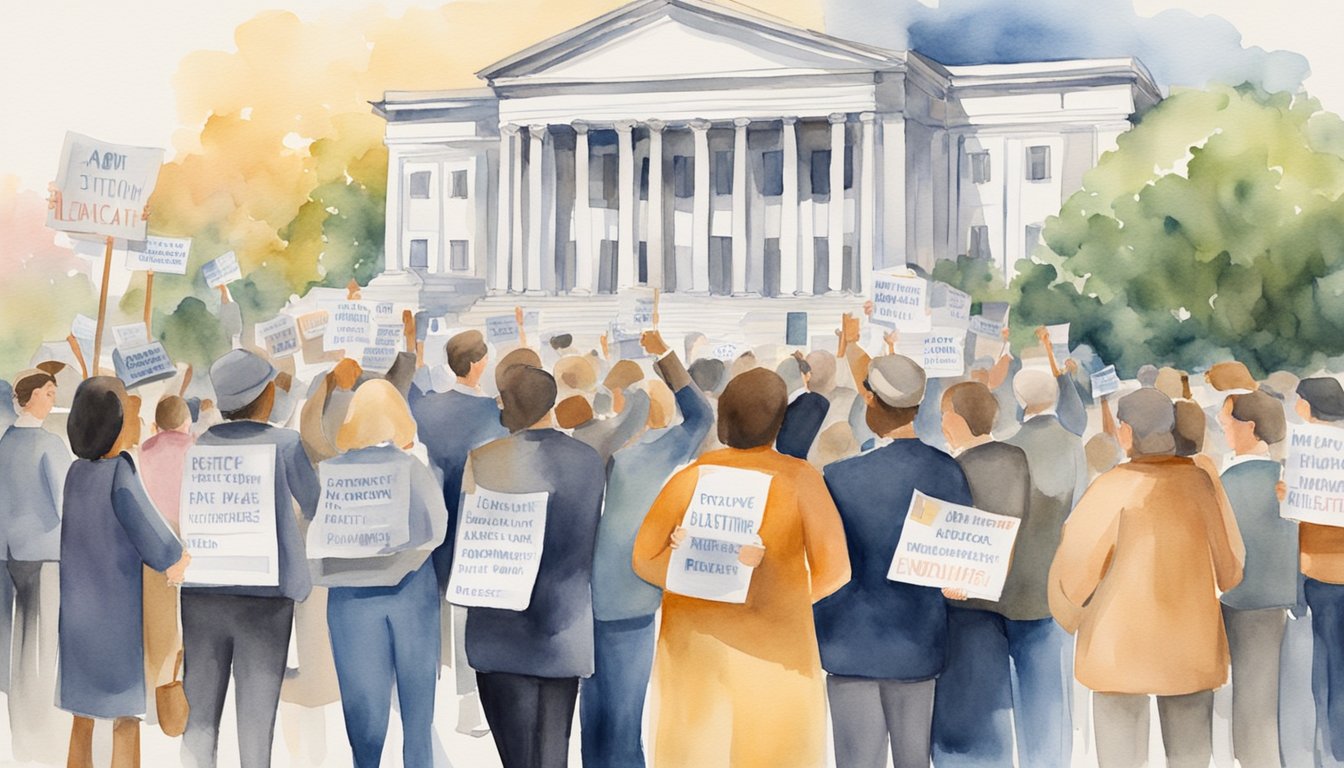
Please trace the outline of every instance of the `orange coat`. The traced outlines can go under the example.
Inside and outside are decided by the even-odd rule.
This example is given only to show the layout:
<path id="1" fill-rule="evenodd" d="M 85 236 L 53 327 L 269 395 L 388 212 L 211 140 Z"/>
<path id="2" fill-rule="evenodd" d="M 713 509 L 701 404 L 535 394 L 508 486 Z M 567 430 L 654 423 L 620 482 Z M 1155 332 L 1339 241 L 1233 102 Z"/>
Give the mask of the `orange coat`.
<path id="1" fill-rule="evenodd" d="M 850 572 L 843 526 L 820 474 L 804 461 L 781 455 L 768 446 L 749 450 L 725 449 L 709 453 L 669 479 L 647 515 L 635 541 L 632 566 L 641 579 L 664 587 L 670 555 L 670 536 L 681 523 L 697 482 L 699 465 L 718 465 L 761 471 L 773 475 L 760 532 L 766 555 L 755 570 L 745 604 L 718 603 L 664 592 L 654 671 L 654 768 L 805 768 L 825 764 L 825 692 L 811 604 L 848 583 Z"/>
<path id="2" fill-rule="evenodd" d="M 1068 519 L 1049 576 L 1049 601 L 1053 616 L 1068 631 L 1077 634 L 1075 673 L 1078 681 L 1096 692 L 1177 695 L 1216 689 L 1227 681 L 1229 653 L 1218 594 L 1239 584 L 1246 552 L 1234 519 L 1211 475 L 1187 458 L 1156 456 L 1137 458 L 1102 475 L 1092 485 Z"/>

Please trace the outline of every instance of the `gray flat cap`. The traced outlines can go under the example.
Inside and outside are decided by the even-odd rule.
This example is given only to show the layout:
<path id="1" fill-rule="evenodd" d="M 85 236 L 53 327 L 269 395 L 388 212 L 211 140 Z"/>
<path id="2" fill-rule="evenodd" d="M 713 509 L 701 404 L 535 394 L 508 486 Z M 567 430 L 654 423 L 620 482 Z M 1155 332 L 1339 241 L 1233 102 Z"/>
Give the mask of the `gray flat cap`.
<path id="1" fill-rule="evenodd" d="M 890 407 L 897 408 L 909 408 L 919 406 L 925 393 L 926 375 L 921 366 L 904 355 L 883 355 L 871 360 L 868 371 L 867 385 L 881 401 Z"/>
<path id="2" fill-rule="evenodd" d="M 276 376 L 278 372 L 270 363 L 251 352 L 241 349 L 234 349 L 216 360 L 211 366 L 210 377 L 215 394 L 216 405 L 220 411 L 225 413 L 238 410 L 252 403 Z"/>

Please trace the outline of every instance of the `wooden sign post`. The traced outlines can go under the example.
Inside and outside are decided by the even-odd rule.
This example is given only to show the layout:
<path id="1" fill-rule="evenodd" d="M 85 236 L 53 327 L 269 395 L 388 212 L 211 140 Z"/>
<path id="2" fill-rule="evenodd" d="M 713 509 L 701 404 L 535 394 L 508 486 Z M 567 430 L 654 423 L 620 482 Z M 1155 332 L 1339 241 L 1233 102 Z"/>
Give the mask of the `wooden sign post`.
<path id="1" fill-rule="evenodd" d="M 102 341 L 104 333 L 109 286 L 114 240 L 113 236 L 107 236 L 101 282 L 98 313 L 97 318 L 92 367 L 92 376 L 100 375 L 100 368 Z"/>
<path id="2" fill-rule="evenodd" d="M 143 317 L 144 324 L 146 328 L 146 335 L 147 341 L 152 341 L 153 337 L 151 329 L 152 301 L 152 297 L 155 273 L 152 269 L 146 272 L 146 284 Z"/>

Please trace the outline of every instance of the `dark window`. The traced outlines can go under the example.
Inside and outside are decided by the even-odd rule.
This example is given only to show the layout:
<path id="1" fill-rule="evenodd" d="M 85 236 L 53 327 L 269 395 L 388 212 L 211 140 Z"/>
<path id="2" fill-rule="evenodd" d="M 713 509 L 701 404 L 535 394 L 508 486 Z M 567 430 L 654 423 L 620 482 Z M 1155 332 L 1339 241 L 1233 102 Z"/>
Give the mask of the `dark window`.
<path id="1" fill-rule="evenodd" d="M 1050 179 L 1050 146 L 1032 146 L 1027 149 L 1027 179 L 1031 181 L 1040 181 Z"/>
<path id="2" fill-rule="evenodd" d="M 409 266 L 414 269 L 428 269 L 428 239 L 414 239 L 410 241 L 409 258 Z"/>
<path id="3" fill-rule="evenodd" d="M 818 150 L 812 152 L 810 156 L 810 167 L 811 187 L 813 196 L 830 195 L 830 164 L 831 152 L 827 150 Z"/>
<path id="4" fill-rule="evenodd" d="M 985 151 L 970 152 L 968 156 L 970 177 L 972 182 L 977 184 L 988 183 L 991 179 L 991 164 L 989 152 Z"/>
<path id="5" fill-rule="evenodd" d="M 640 241 L 638 245 L 637 268 L 638 284 L 644 285 L 648 283 L 648 245 L 646 241 Z"/>
<path id="6" fill-rule="evenodd" d="M 650 168 L 650 158 L 647 157 L 642 159 L 639 181 L 639 199 L 644 200 L 649 200 Z"/>
<path id="7" fill-rule="evenodd" d="M 694 157 L 677 155 L 673 159 L 673 177 L 674 195 L 678 198 L 692 198 L 694 193 Z"/>
<path id="8" fill-rule="evenodd" d="M 763 170 L 761 184 L 761 193 L 765 196 L 777 196 L 783 194 L 783 151 L 764 151 L 763 158 Z"/>
<path id="9" fill-rule="evenodd" d="M 428 171 L 411 172 L 409 179 L 409 189 L 411 199 L 430 199 L 431 195 L 431 181 L 432 173 Z"/>
<path id="10" fill-rule="evenodd" d="M 457 272 L 463 272 L 469 270 L 469 244 L 467 240 L 451 240 L 449 253 L 450 259 L 450 270 Z"/>
<path id="11" fill-rule="evenodd" d="M 619 157 L 614 154 L 602 155 L 602 173 L 603 195 L 602 202 L 606 208 L 618 208 L 619 194 Z"/>
<path id="12" fill-rule="evenodd" d="M 714 172 L 713 187 L 715 195 L 730 195 L 733 191 L 733 153 L 729 151 L 715 151 L 714 155 L 713 174 Z"/>
<path id="13" fill-rule="evenodd" d="M 854 150 L 853 146 L 846 146 L 844 154 L 843 183 L 845 189 L 853 189 L 853 184 L 854 170 L 853 166 Z"/>
<path id="14" fill-rule="evenodd" d="M 456 170 L 451 172 L 451 186 L 450 197 L 454 199 L 466 199 L 468 196 L 468 175 L 466 170 Z"/>
<path id="15" fill-rule="evenodd" d="M 973 225 L 970 229 L 968 255 L 974 258 L 990 259 L 992 255 L 989 239 L 989 234 L 988 227 L 984 225 Z"/>

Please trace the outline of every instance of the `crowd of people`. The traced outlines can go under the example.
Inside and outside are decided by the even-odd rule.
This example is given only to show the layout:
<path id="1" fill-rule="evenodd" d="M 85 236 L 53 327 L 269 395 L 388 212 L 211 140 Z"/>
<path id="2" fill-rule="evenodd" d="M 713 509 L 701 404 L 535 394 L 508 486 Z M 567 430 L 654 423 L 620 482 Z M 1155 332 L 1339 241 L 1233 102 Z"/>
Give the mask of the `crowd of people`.
<path id="1" fill-rule="evenodd" d="M 1230 700 L 1230 749 L 1241 766 L 1279 766 L 1300 746 L 1321 766 L 1344 760 L 1344 528 L 1283 519 L 1281 471 L 1291 424 L 1344 426 L 1344 390 L 1334 377 L 1275 374 L 1260 382 L 1234 360 L 1197 374 L 1148 366 L 1115 395 L 1093 396 L 1088 375 L 1098 363 L 1084 347 L 1060 362 L 1044 328 L 1040 356 L 968 357 L 965 376 L 933 378 L 858 313 L 844 316 L 833 348 L 800 351 L 769 345 L 719 360 L 698 332 L 670 344 L 657 329 L 642 332 L 639 354 L 613 361 L 605 339 L 589 350 L 567 333 L 496 350 L 474 329 L 447 340 L 444 367 L 427 366 L 408 323 L 406 350 L 384 375 L 343 357 L 311 382 L 247 344 L 213 361 L 206 381 L 168 383 L 151 403 L 111 376 L 88 376 L 52 360 L 11 376 L 0 447 L 0 548 L 5 682 L 15 759 L 92 768 L 94 721 L 113 720 L 113 766 L 139 766 L 141 718 L 156 718 L 156 690 L 180 677 L 189 709 L 180 751 L 184 766 L 216 765 L 225 696 L 233 688 L 241 766 L 269 766 L 281 700 L 311 711 L 339 702 L 356 766 L 380 764 L 396 692 L 405 766 L 434 766 L 436 681 L 451 674 L 462 733 L 491 734 L 505 768 L 566 766 L 576 709 L 584 767 L 824 766 L 829 735 L 838 767 L 1068 766 L 1091 732 L 1101 767 L 1146 765 L 1153 698 L 1169 766 L 1208 766 L 1215 752 L 1215 710 Z M 191 540 L 180 532 L 183 479 L 194 446 L 272 446 L 278 572 L 275 586 L 194 584 Z M 1003 591 L 998 601 L 888 578 L 915 493 L 1020 520 Z M 547 495 L 540 561 L 526 608 L 458 607 L 447 602 L 463 499 L 478 491 Z M 770 477 L 757 537 L 732 548 L 751 578 L 744 602 L 705 600 L 675 591 L 668 566 L 690 541 L 685 521 L 703 475 L 727 467 Z M 316 556 L 306 544 L 326 472 L 392 465 L 406 481 L 393 516 L 405 535 L 375 554 L 356 558 Z M 1278 728 L 1289 703 L 1315 718 L 1314 738 L 1299 746 Z M 1285 652 L 1289 620 L 1311 623 L 1312 653 Z"/>

